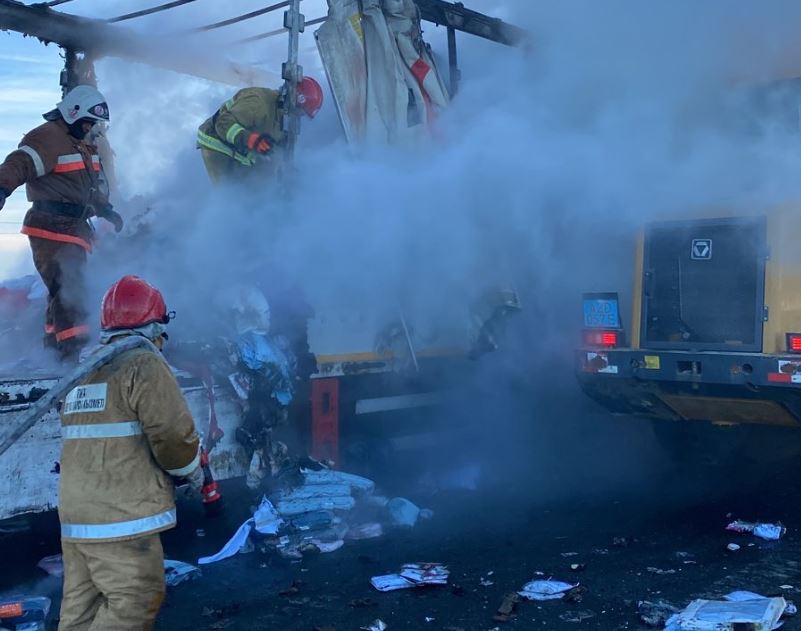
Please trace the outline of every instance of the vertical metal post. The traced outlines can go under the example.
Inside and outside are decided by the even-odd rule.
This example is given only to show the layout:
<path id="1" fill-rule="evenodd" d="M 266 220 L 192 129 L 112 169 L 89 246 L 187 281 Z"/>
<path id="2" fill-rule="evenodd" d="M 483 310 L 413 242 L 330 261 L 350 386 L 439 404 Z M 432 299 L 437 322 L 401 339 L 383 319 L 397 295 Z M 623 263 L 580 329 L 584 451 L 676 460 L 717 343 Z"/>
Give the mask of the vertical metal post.
<path id="1" fill-rule="evenodd" d="M 60 74 L 61 95 L 63 99 L 66 93 L 78 84 L 76 73 L 77 53 L 73 48 L 64 48 L 64 67 Z"/>
<path id="2" fill-rule="evenodd" d="M 460 72 L 458 68 L 458 63 L 456 41 L 456 30 L 450 26 L 447 29 L 448 52 L 449 62 L 449 79 L 451 96 L 455 96 L 458 90 L 458 86 L 460 78 Z"/>
<path id="3" fill-rule="evenodd" d="M 288 61 L 282 65 L 282 77 L 285 82 L 285 104 L 286 111 L 285 130 L 287 134 L 286 151 L 286 159 L 291 161 L 293 157 L 295 144 L 300 131 L 300 119 L 297 104 L 297 85 L 303 76 L 303 69 L 298 63 L 299 41 L 299 34 L 303 32 L 305 27 L 305 17 L 299 10 L 300 0 L 290 0 L 290 4 L 284 15 L 284 26 L 287 30 L 289 39 L 288 46 Z"/>
<path id="4" fill-rule="evenodd" d="M 60 83 L 62 91 L 62 98 L 70 90 L 78 85 L 90 85 L 97 87 L 96 77 L 94 68 L 93 59 L 88 53 L 69 48 L 64 48 L 64 55 L 65 63 L 60 75 Z"/>

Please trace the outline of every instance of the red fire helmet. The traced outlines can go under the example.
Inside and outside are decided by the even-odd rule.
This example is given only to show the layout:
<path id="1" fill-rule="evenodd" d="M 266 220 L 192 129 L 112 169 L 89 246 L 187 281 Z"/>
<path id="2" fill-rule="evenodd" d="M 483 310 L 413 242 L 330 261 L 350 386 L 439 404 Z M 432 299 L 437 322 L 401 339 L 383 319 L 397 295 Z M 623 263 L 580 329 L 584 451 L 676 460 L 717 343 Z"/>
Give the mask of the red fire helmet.
<path id="1" fill-rule="evenodd" d="M 160 291 L 139 277 L 131 275 L 126 275 L 109 288 L 102 301 L 101 314 L 101 328 L 105 330 L 136 328 L 155 322 L 168 323 L 170 319 L 163 296 Z"/>
<path id="2" fill-rule="evenodd" d="M 297 86 L 297 102 L 306 115 L 312 118 L 318 113 L 322 106 L 323 102 L 323 91 L 319 83 L 314 79 L 310 77 L 304 77 Z"/>

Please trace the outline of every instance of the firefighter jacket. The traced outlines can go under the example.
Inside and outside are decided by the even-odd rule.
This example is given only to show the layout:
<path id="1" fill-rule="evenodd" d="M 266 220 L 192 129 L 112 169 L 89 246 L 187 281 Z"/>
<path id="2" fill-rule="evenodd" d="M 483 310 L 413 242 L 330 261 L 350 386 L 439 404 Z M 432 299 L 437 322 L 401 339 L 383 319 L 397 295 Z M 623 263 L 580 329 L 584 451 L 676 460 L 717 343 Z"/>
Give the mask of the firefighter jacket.
<path id="1" fill-rule="evenodd" d="M 171 370 L 161 356 L 148 349 L 134 349 L 123 353 L 92 373 L 66 396 L 61 411 L 63 444 L 60 466 L 59 512 L 62 540 L 76 542 L 127 540 L 173 528 L 177 524 L 172 477 L 186 477 L 200 465 L 199 440 L 189 410 Z"/>
<path id="2" fill-rule="evenodd" d="M 108 207 L 108 195 L 102 174 L 100 159 L 94 147 L 69 135 L 66 123 L 60 119 L 45 123 L 26 134 L 16 150 L 9 154 L 0 166 L 0 188 L 9 194 L 22 184 L 26 185 L 27 199 L 33 203 L 32 209 L 26 214 L 21 232 L 29 236 L 75 244 L 91 252 L 92 229 L 87 219 L 94 214 L 94 210 Z"/>
<path id="3" fill-rule="evenodd" d="M 275 90 L 255 87 L 240 90 L 230 99 L 210 118 L 201 125 L 198 131 L 197 146 L 225 154 L 244 166 L 250 167 L 256 163 L 257 153 L 247 149 L 247 139 L 252 133 L 265 134 L 270 137 L 272 145 L 281 145 L 285 137 L 283 126 L 284 110 L 280 103 L 280 93 Z"/>

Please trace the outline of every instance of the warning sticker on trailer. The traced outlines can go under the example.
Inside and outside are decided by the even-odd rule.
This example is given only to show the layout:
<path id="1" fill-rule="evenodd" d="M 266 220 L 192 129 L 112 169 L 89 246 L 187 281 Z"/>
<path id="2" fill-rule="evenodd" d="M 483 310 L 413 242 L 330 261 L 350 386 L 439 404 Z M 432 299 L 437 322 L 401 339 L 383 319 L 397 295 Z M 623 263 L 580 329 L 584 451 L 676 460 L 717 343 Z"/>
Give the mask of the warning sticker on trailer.
<path id="1" fill-rule="evenodd" d="M 796 361 L 782 360 L 778 360 L 778 372 L 784 374 L 796 375 L 795 374 L 801 375 L 801 362 Z"/>
<path id="2" fill-rule="evenodd" d="M 86 412 L 99 412 L 104 411 L 106 407 L 107 389 L 107 383 L 101 383 L 99 384 L 92 384 L 76 387 L 66 397 L 63 409 L 63 415 Z"/>
<path id="3" fill-rule="evenodd" d="M 587 352 L 585 369 L 589 372 L 597 373 L 618 374 L 618 366 L 609 364 L 608 359 L 608 355 L 604 353 Z"/>
<path id="4" fill-rule="evenodd" d="M 659 370 L 661 365 L 659 356 L 654 356 L 644 355 L 644 364 L 646 369 L 653 370 Z"/>

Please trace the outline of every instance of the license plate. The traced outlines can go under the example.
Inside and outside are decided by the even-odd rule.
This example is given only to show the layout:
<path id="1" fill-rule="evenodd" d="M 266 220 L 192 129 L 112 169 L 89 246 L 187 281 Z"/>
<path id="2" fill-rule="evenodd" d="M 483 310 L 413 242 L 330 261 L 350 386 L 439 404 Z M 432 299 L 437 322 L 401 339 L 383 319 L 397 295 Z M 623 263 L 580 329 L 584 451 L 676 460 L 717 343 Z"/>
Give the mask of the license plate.
<path id="1" fill-rule="evenodd" d="M 620 328 L 619 306 L 617 294 L 590 294 L 583 297 L 584 328 L 601 328 L 616 329 Z"/>

